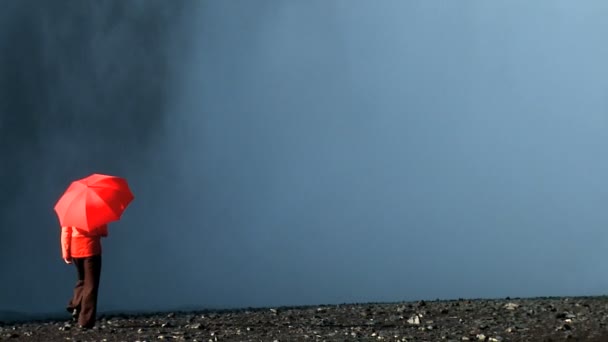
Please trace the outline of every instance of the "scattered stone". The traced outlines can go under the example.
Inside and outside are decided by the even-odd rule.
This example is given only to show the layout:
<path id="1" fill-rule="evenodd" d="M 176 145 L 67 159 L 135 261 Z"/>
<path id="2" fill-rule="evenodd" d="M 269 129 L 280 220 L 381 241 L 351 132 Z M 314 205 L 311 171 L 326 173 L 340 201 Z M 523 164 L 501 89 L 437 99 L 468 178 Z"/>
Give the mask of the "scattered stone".
<path id="1" fill-rule="evenodd" d="M 194 323 L 196 324 L 192 324 L 188 326 L 191 329 L 202 329 L 202 324 L 200 323 Z"/>
<path id="2" fill-rule="evenodd" d="M 416 315 L 411 316 L 407 321 L 409 324 L 414 325 L 420 325 L 420 316 L 416 314 Z"/>
<path id="3" fill-rule="evenodd" d="M 0 340 L 23 339 L 58 341 L 141 341 L 151 342 L 157 340 L 190 341 L 278 341 L 306 340 L 311 341 L 365 340 L 420 341 L 483 341 L 496 342 L 511 341 L 562 340 L 568 337 L 577 340 L 608 341 L 605 333 L 608 326 L 608 296 L 568 301 L 558 298 L 536 299 L 514 299 L 518 303 L 501 300 L 480 300 L 440 301 L 385 304 L 361 304 L 296 308 L 282 308 L 220 312 L 159 314 L 144 316 L 113 316 L 109 319 L 102 316 L 94 329 L 82 332 L 65 321 L 34 322 L 19 324 L 6 324 L 0 327 Z"/>

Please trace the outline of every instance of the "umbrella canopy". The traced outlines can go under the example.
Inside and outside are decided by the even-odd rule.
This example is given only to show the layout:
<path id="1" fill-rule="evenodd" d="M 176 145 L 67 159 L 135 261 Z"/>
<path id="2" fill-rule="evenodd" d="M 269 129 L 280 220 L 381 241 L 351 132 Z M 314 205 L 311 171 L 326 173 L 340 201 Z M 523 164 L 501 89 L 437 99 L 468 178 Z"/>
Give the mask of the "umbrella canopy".
<path id="1" fill-rule="evenodd" d="M 126 180 L 120 177 L 100 174 L 93 174 L 89 176 L 72 182 L 65 192 L 58 201 L 54 208 L 59 220 L 61 226 L 74 226 L 85 230 L 89 230 L 107 223 L 119 220 L 125 209 L 134 198 Z"/>

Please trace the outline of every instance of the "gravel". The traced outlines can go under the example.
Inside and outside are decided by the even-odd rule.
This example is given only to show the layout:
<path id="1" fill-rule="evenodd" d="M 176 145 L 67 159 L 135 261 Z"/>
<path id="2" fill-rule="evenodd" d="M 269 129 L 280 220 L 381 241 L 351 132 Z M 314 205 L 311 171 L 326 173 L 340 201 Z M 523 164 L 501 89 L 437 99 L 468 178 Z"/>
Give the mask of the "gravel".
<path id="1" fill-rule="evenodd" d="M 298 307 L 291 307 L 205 312 L 180 312 L 134 315 L 104 316 L 100 317 L 95 328 L 83 331 L 69 322 L 69 317 L 64 321 L 44 321 L 12 323 L 0 323 L 0 341 L 100 341 L 104 342 L 113 341 L 246 341 L 455 341 L 608 341 L 608 297 L 569 297 L 563 298 L 494 299 L 385 303 L 351 304 Z"/>

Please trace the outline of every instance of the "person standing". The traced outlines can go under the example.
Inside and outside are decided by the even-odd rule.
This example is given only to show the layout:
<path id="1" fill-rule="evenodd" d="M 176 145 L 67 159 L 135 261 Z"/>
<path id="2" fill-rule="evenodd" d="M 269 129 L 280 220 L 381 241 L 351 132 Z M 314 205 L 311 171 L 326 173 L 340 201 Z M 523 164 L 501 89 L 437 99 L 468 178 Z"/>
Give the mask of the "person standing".
<path id="1" fill-rule="evenodd" d="M 66 264 L 74 264 L 77 271 L 77 281 L 73 291 L 73 295 L 66 308 L 68 312 L 72 313 L 73 319 L 77 320 L 81 328 L 88 329 L 94 327 L 96 321 L 98 293 L 100 280 L 102 261 L 101 237 L 108 237 L 108 230 L 107 225 L 103 225 L 87 231 L 76 227 L 62 227 L 61 232 L 61 239 L 62 257 Z"/>

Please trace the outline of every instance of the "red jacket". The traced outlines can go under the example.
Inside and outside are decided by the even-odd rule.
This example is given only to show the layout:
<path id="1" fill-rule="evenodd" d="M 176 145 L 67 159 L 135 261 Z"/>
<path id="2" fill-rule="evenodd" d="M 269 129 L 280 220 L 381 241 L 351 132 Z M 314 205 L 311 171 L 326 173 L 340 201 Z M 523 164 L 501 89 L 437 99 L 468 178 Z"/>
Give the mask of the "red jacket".
<path id="1" fill-rule="evenodd" d="M 62 255 L 63 259 L 88 257 L 100 254 L 102 251 L 100 238 L 108 236 L 108 232 L 107 225 L 103 225 L 88 232 L 74 227 L 62 227 L 61 238 Z"/>

